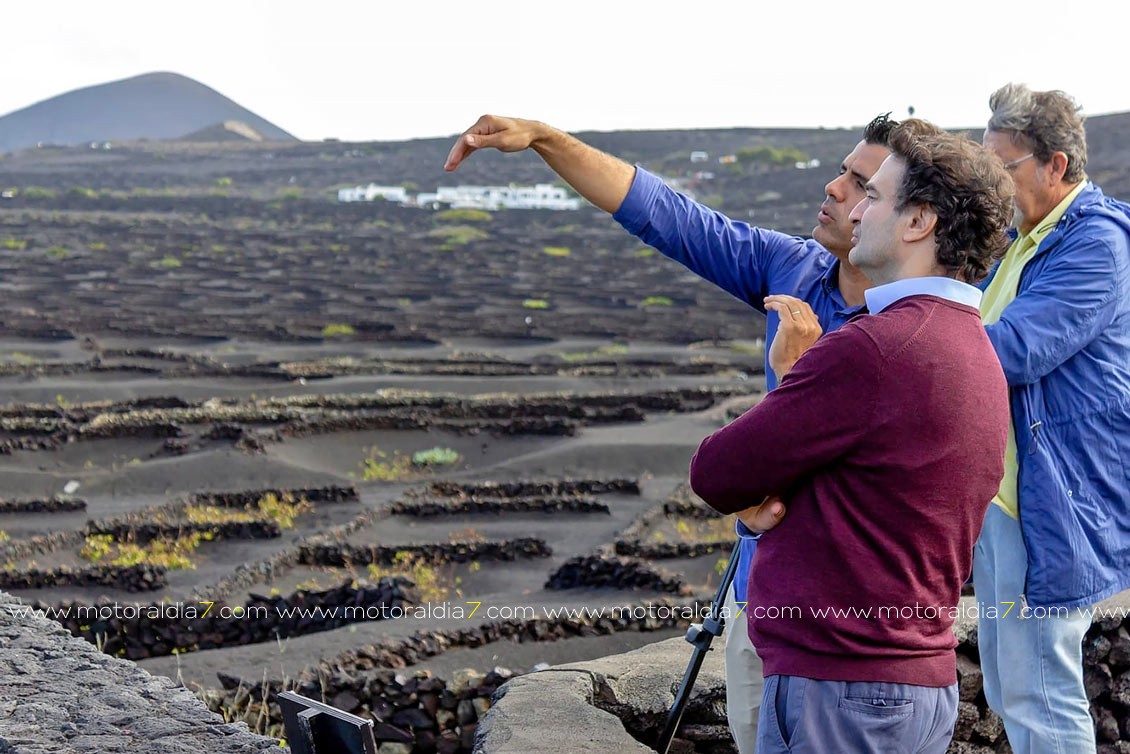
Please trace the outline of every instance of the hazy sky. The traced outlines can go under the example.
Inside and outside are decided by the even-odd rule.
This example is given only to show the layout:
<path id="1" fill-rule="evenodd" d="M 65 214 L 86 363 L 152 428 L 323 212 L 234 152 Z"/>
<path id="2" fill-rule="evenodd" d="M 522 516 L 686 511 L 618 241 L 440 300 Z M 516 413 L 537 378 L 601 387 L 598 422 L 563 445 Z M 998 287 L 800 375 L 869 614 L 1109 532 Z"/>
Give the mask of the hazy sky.
<path id="1" fill-rule="evenodd" d="M 534 118 L 571 130 L 753 126 L 858 126 L 886 109 L 901 117 L 912 104 L 917 114 L 948 127 L 979 126 L 987 119 L 989 92 L 1007 81 L 1023 81 L 1035 88 L 1061 88 L 1074 95 L 1088 114 L 1130 111 L 1125 58 L 1130 7 L 1111 3 L 1091 13 L 1085 4 L 951 0 L 947 2 L 808 2 L 804 0 L 656 2 L 612 0 L 354 0 L 199 0 L 176 4 L 143 0 L 4 0 L 0 115 L 71 89 L 164 69 L 196 79 L 303 139 L 385 140 L 448 135 L 464 130 L 484 111 Z"/>

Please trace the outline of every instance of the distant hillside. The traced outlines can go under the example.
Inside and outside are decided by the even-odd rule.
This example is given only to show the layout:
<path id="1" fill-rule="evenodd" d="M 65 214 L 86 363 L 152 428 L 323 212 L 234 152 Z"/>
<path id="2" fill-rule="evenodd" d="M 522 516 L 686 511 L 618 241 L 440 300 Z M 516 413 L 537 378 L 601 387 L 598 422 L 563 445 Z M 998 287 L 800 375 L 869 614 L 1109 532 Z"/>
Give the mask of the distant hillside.
<path id="1" fill-rule="evenodd" d="M 241 121 L 224 121 L 180 137 L 178 141 L 203 142 L 260 142 L 270 140 L 262 134 Z"/>
<path id="2" fill-rule="evenodd" d="M 141 139 L 173 139 L 229 121 L 239 121 L 268 140 L 294 141 L 295 137 L 203 84 L 178 74 L 164 72 L 148 74 L 71 91 L 0 117 L 0 152 L 9 152 L 45 143 L 66 145 L 97 141 L 121 141 Z"/>
<path id="3" fill-rule="evenodd" d="M 85 144 L 57 149 L 26 150 L 4 158 L 0 191 L 38 189 L 59 195 L 53 206 L 91 206 L 87 192 L 122 192 L 140 197 L 160 192 L 172 197 L 163 211 L 176 211 L 176 196 L 221 191 L 230 198 L 276 199 L 284 191 L 288 197 L 300 191 L 305 201 L 336 203 L 338 189 L 372 183 L 406 187 L 410 193 L 466 184 L 494 185 L 552 183 L 560 180 L 535 153 L 502 154 L 489 150 L 474 155 L 454 174 L 442 170 L 455 136 L 395 142 L 260 142 L 250 124 L 214 121 L 201 129 L 180 134 L 177 139 L 116 145 L 112 150 L 90 150 Z M 859 142 L 861 127 L 846 129 L 774 129 L 752 128 L 581 132 L 576 135 L 598 148 L 657 173 L 681 189 L 728 216 L 791 233 L 810 233 L 827 183 L 837 173 L 841 160 Z M 1130 200 L 1130 112 L 1089 117 L 1087 123 L 1089 154 L 1087 173 L 1110 195 Z M 0 198 L 0 221 L 10 203 Z M 962 129 L 980 139 L 979 129 Z M 580 224 L 579 219 L 558 219 L 565 223 Z"/>

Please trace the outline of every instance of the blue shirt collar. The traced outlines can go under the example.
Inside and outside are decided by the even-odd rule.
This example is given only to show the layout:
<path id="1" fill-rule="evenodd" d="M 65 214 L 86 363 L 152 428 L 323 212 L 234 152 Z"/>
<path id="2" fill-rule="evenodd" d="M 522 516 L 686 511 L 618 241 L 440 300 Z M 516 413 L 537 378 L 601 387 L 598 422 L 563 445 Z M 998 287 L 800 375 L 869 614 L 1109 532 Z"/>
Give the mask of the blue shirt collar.
<path id="1" fill-rule="evenodd" d="M 868 309 L 871 314 L 876 314 L 903 298 L 915 295 L 931 295 L 979 309 L 982 293 L 977 287 L 947 277 L 932 276 L 907 278 L 871 288 L 865 291 L 865 297 Z"/>

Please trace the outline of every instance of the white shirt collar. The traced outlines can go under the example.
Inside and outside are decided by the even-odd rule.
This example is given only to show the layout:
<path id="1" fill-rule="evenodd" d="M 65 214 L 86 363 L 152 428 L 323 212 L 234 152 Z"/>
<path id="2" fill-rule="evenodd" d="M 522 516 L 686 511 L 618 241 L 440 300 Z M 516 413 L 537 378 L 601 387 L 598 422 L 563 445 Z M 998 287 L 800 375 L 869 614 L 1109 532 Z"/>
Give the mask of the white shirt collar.
<path id="1" fill-rule="evenodd" d="M 972 285 L 947 277 L 932 276 L 907 278 L 871 288 L 865 291 L 865 300 L 870 314 L 876 314 L 903 298 L 915 295 L 932 295 L 974 308 L 979 310 L 982 295 L 982 291 Z"/>

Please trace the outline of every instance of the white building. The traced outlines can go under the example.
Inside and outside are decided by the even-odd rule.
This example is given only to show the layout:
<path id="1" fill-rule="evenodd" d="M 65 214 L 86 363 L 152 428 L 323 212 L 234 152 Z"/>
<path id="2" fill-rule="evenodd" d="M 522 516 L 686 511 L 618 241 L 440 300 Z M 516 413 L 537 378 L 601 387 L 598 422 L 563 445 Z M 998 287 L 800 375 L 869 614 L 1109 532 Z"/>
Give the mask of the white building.
<path id="1" fill-rule="evenodd" d="M 491 211 L 502 209 L 530 209 L 575 210 L 580 209 L 582 202 L 580 198 L 570 196 L 565 188 L 547 184 L 538 184 L 534 186 L 486 186 L 466 185 L 438 188 L 436 192 L 422 192 L 412 198 L 402 186 L 380 186 L 371 183 L 369 187 L 340 188 L 337 199 L 342 202 L 371 201 L 381 198 L 391 202 L 436 208 L 441 207 L 479 209 Z"/>
<path id="2" fill-rule="evenodd" d="M 411 200 L 403 186 L 381 186 L 371 183 L 368 187 L 356 186 L 358 187 L 340 189 L 338 193 L 338 200 L 342 202 L 371 201 L 381 198 L 391 202 L 406 203 Z"/>
<path id="3" fill-rule="evenodd" d="M 534 186 L 484 186 L 464 185 L 453 187 L 439 187 L 435 193 L 419 193 L 415 200 L 419 206 L 445 205 L 454 208 L 466 208 L 493 211 L 501 209 L 530 209 L 575 210 L 581 208 L 581 200 L 576 197 L 570 197 L 564 188 L 547 184 L 538 184 Z"/>

